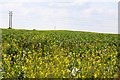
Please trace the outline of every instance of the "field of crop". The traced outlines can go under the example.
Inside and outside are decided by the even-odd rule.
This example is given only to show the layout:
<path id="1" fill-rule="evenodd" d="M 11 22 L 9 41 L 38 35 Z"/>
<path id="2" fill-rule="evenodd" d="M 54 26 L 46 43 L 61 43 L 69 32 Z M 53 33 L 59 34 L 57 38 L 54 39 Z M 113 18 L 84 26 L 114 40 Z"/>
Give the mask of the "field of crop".
<path id="1" fill-rule="evenodd" d="M 2 60 L 3 66 L 2 64 L 3 73 L 3 77 L 6 78 L 115 78 L 119 75 L 117 74 L 118 66 L 118 59 L 119 61 L 118 54 L 118 45 L 119 47 L 118 40 L 118 35 L 116 34 L 104 34 L 88 32 L 70 31 L 47 31 L 27 30 L 21 30 L 7 29 L 3 29 L 2 32 Z"/>
<path id="2" fill-rule="evenodd" d="M 2 48 L 2 30 L 0 28 L 0 80 L 2 77 L 2 71 L 1 73 L 2 67 L 2 60 L 1 56 Z"/>

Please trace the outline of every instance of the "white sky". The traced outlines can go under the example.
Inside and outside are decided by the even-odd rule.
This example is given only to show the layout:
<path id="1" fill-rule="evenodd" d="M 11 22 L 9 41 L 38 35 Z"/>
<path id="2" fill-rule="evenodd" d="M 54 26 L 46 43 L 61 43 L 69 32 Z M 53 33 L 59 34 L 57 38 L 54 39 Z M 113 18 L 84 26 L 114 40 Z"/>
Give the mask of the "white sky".
<path id="1" fill-rule="evenodd" d="M 0 28 L 8 28 L 8 13 L 10 10 L 13 11 L 13 28 L 26 29 L 31 29 L 46 30 L 50 30 L 54 29 L 54 26 L 56 26 L 56 29 L 61 30 L 70 30 L 89 31 L 94 32 L 113 33 L 118 33 L 118 0 L 18 0 L 1 0 L 0 3 Z"/>

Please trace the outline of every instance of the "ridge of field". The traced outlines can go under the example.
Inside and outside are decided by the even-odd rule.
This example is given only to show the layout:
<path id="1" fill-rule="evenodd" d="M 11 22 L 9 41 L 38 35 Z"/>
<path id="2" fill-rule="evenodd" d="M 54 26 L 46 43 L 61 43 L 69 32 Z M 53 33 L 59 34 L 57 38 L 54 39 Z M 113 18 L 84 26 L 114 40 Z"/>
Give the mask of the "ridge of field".
<path id="1" fill-rule="evenodd" d="M 73 31 L 63 30 L 43 30 L 45 31 L 39 30 L 26 30 L 6 29 L 2 29 L 2 45 L 3 69 L 3 74 L 4 78 L 20 78 L 21 76 L 24 78 L 75 78 L 115 78 L 119 75 L 117 74 L 118 66 L 118 45 L 119 47 L 118 40 L 118 35 L 116 34 L 106 34 L 90 32 Z M 74 71 L 74 70 L 78 70 L 79 71 Z"/>

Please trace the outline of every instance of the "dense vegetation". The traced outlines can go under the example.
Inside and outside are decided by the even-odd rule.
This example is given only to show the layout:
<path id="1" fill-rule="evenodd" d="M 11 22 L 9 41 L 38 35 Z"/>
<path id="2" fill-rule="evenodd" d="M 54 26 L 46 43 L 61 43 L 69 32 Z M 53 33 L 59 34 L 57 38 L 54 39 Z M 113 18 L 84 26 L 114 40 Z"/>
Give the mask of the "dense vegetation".
<path id="1" fill-rule="evenodd" d="M 118 35 L 114 34 L 108 34 L 92 33 L 88 32 L 68 31 L 44 31 L 30 30 L 32 31 L 26 30 L 2 29 L 2 44 L 3 72 L 3 77 L 6 78 L 34 78 L 115 78 L 119 75 L 117 75 L 118 65 Z"/>
<path id="2" fill-rule="evenodd" d="M 1 57 L 2 47 L 2 30 L 0 28 L 0 80 L 2 77 L 2 72 L 1 74 L 2 66 L 2 57 L 1 59 L 2 55 Z"/>

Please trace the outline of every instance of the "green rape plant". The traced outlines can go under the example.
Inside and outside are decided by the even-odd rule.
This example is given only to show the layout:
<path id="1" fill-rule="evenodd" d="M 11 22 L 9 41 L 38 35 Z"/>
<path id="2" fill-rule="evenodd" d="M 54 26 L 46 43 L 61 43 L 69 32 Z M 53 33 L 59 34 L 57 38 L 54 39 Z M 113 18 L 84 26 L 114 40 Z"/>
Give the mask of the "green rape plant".
<path id="1" fill-rule="evenodd" d="M 3 78 L 117 78 L 118 74 L 117 74 L 119 58 L 118 57 L 118 35 L 114 34 L 105 34 L 85 32 L 71 31 L 39 31 L 35 30 L 31 31 L 29 30 L 25 30 L 3 29 L 2 32 L 2 40 L 3 38 L 2 45 L 2 60 L 3 66 L 2 64 L 3 70 Z"/>

